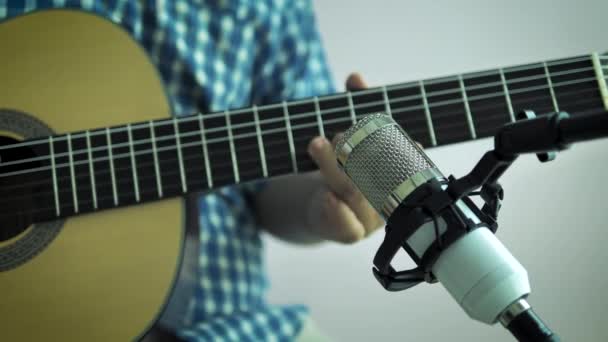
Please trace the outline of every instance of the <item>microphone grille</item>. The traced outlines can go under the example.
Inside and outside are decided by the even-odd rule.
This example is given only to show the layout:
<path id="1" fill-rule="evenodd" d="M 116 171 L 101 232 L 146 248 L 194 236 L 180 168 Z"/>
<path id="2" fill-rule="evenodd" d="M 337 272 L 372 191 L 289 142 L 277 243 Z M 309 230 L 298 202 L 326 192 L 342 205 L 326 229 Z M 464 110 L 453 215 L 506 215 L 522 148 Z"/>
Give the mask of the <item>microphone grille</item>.
<path id="1" fill-rule="evenodd" d="M 336 145 L 336 151 L 343 169 L 375 209 L 380 213 L 390 194 L 406 180 L 424 170 L 437 168 L 415 142 L 405 133 L 391 117 L 384 114 L 379 113 L 366 116 L 345 132 Z"/>

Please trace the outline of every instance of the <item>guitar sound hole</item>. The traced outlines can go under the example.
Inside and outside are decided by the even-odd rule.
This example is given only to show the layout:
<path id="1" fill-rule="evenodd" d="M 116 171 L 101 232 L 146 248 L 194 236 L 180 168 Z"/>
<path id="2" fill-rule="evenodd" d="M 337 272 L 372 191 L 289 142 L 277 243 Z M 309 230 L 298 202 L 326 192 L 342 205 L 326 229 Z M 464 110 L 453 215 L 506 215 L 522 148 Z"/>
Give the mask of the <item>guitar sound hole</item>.
<path id="1" fill-rule="evenodd" d="M 29 185 L 34 180 L 29 174 L 21 174 L 23 175 L 5 176 L 0 177 L 0 242 L 6 241 L 14 238 L 25 231 L 32 224 L 30 210 L 33 206 L 33 195 L 35 188 Z M 0 174 L 17 172 L 23 170 L 24 166 L 31 167 L 40 166 L 39 162 L 23 164 L 15 164 L 3 165 L 17 160 L 35 157 L 36 155 L 33 150 L 27 147 L 20 147 L 0 150 Z M 16 139 L 5 136 L 0 136 L 0 146 L 5 146 L 19 142 Z"/>

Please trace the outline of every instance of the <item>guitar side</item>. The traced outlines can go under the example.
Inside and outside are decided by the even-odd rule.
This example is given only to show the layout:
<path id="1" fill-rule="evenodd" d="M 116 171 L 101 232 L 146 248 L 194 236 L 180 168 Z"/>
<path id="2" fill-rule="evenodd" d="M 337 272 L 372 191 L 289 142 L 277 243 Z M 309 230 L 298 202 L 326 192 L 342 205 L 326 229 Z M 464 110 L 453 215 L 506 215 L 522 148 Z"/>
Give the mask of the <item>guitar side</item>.
<path id="1" fill-rule="evenodd" d="M 177 274 L 183 242 L 185 209 L 182 198 L 178 198 L 79 216 L 65 220 L 57 236 L 30 260 L 8 270 L 0 271 L 0 328 L 4 341 L 57 340 L 119 341 L 135 339 L 155 322 L 169 296 Z M 0 109 L 26 113 L 43 123 L 56 133 L 60 133 L 168 117 L 171 111 L 158 74 L 142 49 L 119 27 L 94 15 L 75 11 L 54 10 L 33 13 L 4 22 L 0 26 L 0 41 L 3 51 L 0 55 L 0 73 L 4 87 L 0 94 Z M 0 254 L 29 235 L 35 227 L 30 227 L 18 236 L 0 243 Z M 0 136 L 11 138 L 29 138 L 21 133 L 0 128 Z M 3 223 L 0 218 L 0 229 L 9 229 Z"/>

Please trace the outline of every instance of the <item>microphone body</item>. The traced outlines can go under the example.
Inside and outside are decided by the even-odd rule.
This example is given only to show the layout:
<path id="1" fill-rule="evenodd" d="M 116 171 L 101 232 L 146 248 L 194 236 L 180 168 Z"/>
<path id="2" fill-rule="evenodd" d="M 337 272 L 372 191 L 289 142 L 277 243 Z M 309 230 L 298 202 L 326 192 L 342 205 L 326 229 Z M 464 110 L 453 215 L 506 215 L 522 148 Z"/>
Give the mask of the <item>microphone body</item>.
<path id="1" fill-rule="evenodd" d="M 527 272 L 478 216 L 471 200 L 459 199 L 435 219 L 430 217 L 409 235 L 402 246 L 414 260 L 423 260 L 438 238 L 449 235 L 450 226 L 455 220 L 477 227 L 452 241 L 446 249 L 441 251 L 430 268 L 432 274 L 445 288 L 471 318 L 489 324 L 495 324 L 511 305 L 526 297 L 531 292 Z M 363 118 L 345 133 L 336 146 L 336 154 L 341 167 L 374 208 L 388 222 L 403 207 L 407 207 L 416 195 L 416 190 L 430 182 L 440 183 L 445 190 L 447 179 L 414 141 L 388 115 L 374 114 Z"/>

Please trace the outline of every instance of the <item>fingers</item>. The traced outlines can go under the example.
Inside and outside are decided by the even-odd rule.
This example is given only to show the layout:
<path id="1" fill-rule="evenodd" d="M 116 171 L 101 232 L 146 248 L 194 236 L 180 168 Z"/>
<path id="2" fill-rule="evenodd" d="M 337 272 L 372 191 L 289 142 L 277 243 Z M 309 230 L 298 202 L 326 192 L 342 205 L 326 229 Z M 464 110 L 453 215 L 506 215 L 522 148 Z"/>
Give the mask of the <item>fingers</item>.
<path id="1" fill-rule="evenodd" d="M 329 189 L 323 196 L 323 216 L 331 229 L 320 233 L 324 234 L 329 239 L 346 243 L 352 243 L 361 239 L 383 225 L 383 221 L 356 187 L 338 166 L 334 151 L 335 144 L 342 134 L 336 134 L 331 144 L 325 137 L 316 137 L 309 143 L 308 152 L 317 165 L 323 178 Z M 367 89 L 367 85 L 359 73 L 352 73 L 346 81 L 346 89 L 351 90 Z"/>
<path id="2" fill-rule="evenodd" d="M 344 202 L 345 205 L 351 209 L 355 216 L 361 223 L 365 229 L 366 233 L 376 228 L 381 224 L 381 220 L 373 208 L 369 204 L 365 198 L 352 183 L 350 180 L 338 166 L 333 149 L 333 145 L 326 139 L 322 137 L 317 137 L 310 142 L 309 147 L 309 153 L 318 166 L 322 175 L 330 190 L 335 193 L 338 200 Z M 333 141 L 337 140 L 337 136 Z"/>
<path id="3" fill-rule="evenodd" d="M 368 87 L 362 76 L 358 73 L 351 73 L 348 77 L 345 85 L 347 90 L 359 90 L 364 89 Z"/>
<path id="4" fill-rule="evenodd" d="M 333 150 L 333 145 L 325 138 L 321 137 L 317 137 L 313 139 L 309 145 L 309 153 L 319 168 L 321 174 L 332 191 L 336 193 L 338 197 L 344 200 L 350 199 L 354 194 L 354 187 L 349 180 L 338 167 Z"/>
<path id="5" fill-rule="evenodd" d="M 359 73 L 355 72 L 349 75 L 345 83 L 346 88 L 349 90 L 361 90 L 367 88 L 368 86 L 364 79 L 363 78 Z M 419 147 L 423 149 L 423 147 L 420 143 L 416 142 Z"/>
<path id="6" fill-rule="evenodd" d="M 330 191 L 325 193 L 324 214 L 328 223 L 332 229 L 326 232 L 328 239 L 344 243 L 354 243 L 364 238 L 367 234 L 367 230 L 350 207 L 344 202 L 339 199 Z"/>

